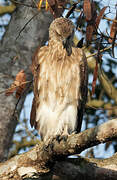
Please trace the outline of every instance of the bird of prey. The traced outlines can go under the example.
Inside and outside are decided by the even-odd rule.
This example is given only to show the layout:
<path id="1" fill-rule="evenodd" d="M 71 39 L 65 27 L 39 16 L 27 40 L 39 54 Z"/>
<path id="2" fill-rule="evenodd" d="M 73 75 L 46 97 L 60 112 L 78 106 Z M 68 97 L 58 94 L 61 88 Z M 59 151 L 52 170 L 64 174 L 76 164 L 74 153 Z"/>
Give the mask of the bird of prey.
<path id="1" fill-rule="evenodd" d="M 75 47 L 73 43 L 74 31 L 74 26 L 70 19 L 65 18 L 61 17 L 54 20 L 51 24 L 49 30 L 49 41 L 47 46 L 44 46 L 37 50 L 33 58 L 32 65 L 32 69 L 34 77 L 34 97 L 32 106 L 30 124 L 37 129 L 43 141 L 46 141 L 57 136 L 57 135 L 62 136 L 68 135 L 74 132 L 80 132 L 82 121 L 85 105 L 87 98 L 87 83 L 88 79 L 87 62 L 85 55 L 82 49 Z"/>

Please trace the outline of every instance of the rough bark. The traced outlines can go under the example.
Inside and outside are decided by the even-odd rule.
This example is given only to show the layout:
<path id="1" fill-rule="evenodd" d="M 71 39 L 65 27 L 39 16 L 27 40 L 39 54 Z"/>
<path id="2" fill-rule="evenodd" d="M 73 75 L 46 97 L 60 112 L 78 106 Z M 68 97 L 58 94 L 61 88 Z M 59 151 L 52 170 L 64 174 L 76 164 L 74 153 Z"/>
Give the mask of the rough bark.
<path id="1" fill-rule="evenodd" d="M 17 6 L 16 10 L 15 11 L 12 15 L 11 21 L 8 27 L 4 37 L 0 45 L 0 92 L 3 91 L 9 87 L 13 81 L 17 73 L 22 69 L 24 69 L 27 75 L 28 80 L 32 78 L 31 73 L 29 69 L 29 65 L 31 64 L 31 58 L 34 51 L 38 45 L 42 45 L 47 41 L 48 37 L 48 29 L 49 25 L 53 19 L 49 12 L 45 12 L 45 11 L 39 13 L 25 28 L 18 39 L 16 41 L 16 38 L 20 31 L 23 27 L 26 22 L 36 13 L 37 13 L 36 9 L 29 8 L 22 6 Z M 2 161 L 6 159 L 8 154 L 9 148 L 11 145 L 13 135 L 17 122 L 17 118 L 20 112 L 25 98 L 22 98 L 17 108 L 17 112 L 14 117 L 12 117 L 15 107 L 17 100 L 14 95 L 7 97 L 3 94 L 4 93 L 0 94 L 0 161 Z M 26 0 L 24 1 L 28 4 L 33 2 L 30 0 Z"/>
<path id="2" fill-rule="evenodd" d="M 16 156 L 5 162 L 0 164 L 0 178 L 4 180 L 17 179 L 17 180 L 30 177 L 31 178 L 41 178 L 46 176 L 51 178 L 54 174 L 54 178 L 63 179 L 99 179 L 103 180 L 110 179 L 114 180 L 117 176 L 117 153 L 114 154 L 113 157 L 103 160 L 95 159 L 91 159 L 79 157 L 76 159 L 67 159 L 67 156 L 77 154 L 90 147 L 94 146 L 98 144 L 117 139 L 117 119 L 114 119 L 94 128 L 88 129 L 78 134 L 74 134 L 70 135 L 66 141 L 62 140 L 58 143 L 54 138 L 49 144 L 45 145 L 42 143 L 39 144 L 26 153 Z"/>

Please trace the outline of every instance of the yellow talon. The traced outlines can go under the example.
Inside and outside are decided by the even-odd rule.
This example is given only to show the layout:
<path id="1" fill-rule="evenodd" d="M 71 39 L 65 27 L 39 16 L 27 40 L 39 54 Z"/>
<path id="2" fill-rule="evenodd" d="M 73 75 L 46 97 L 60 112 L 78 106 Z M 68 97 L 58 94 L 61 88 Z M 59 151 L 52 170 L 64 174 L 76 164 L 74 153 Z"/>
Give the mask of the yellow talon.
<path id="1" fill-rule="evenodd" d="M 40 11 L 42 4 L 43 0 L 40 0 L 38 4 L 38 8 Z M 46 10 L 48 10 L 49 4 L 48 6 L 48 1 L 46 0 L 45 7 Z"/>
<path id="2" fill-rule="evenodd" d="M 40 10 L 41 9 L 42 1 L 44 0 L 40 0 L 38 4 L 38 9 Z"/>
<path id="3" fill-rule="evenodd" d="M 46 8 L 44 9 L 48 10 L 49 4 L 48 6 L 48 1 L 46 0 Z"/>

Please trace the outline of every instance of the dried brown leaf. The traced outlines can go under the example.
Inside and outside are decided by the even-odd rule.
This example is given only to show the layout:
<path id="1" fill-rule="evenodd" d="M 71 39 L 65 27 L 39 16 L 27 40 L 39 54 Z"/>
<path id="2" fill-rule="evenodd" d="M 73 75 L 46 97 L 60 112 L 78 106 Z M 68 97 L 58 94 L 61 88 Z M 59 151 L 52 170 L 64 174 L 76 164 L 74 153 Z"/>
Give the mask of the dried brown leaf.
<path id="1" fill-rule="evenodd" d="M 93 1 L 92 3 L 90 3 L 91 8 L 91 12 L 89 13 L 91 13 L 91 17 L 90 20 L 85 19 L 87 20 L 86 36 L 87 44 L 87 45 L 91 42 L 93 34 L 93 33 L 95 30 L 95 22 L 97 15 L 95 4 Z"/>
<path id="2" fill-rule="evenodd" d="M 116 10 L 116 15 L 115 19 L 116 21 L 113 21 L 111 28 L 110 37 L 108 41 L 110 42 L 108 43 L 112 43 L 112 54 L 114 58 L 114 50 L 115 42 L 117 34 L 117 22 L 116 23 L 117 20 L 117 12 Z"/>
<path id="3" fill-rule="evenodd" d="M 60 11 L 58 7 L 58 1 L 56 0 L 48 0 L 48 2 L 50 9 L 51 14 L 55 17 L 53 18 L 56 18 L 60 16 Z"/>
<path id="4" fill-rule="evenodd" d="M 51 13 L 54 17 L 55 18 L 60 17 L 62 14 L 64 7 L 65 9 L 65 5 L 67 2 L 67 0 L 46 0 L 45 9 L 48 10 L 49 9 Z M 45 0 L 42 0 L 38 2 L 37 5 L 38 10 L 40 10 L 43 2 Z"/>
<path id="5" fill-rule="evenodd" d="M 96 28 L 98 28 L 100 21 L 102 18 L 105 11 L 108 6 L 106 6 L 102 8 L 99 14 L 99 16 L 97 16 L 96 20 L 96 24 L 95 22 L 96 25 Z"/>
<path id="6" fill-rule="evenodd" d="M 83 9 L 84 13 L 86 17 L 86 20 L 89 21 L 92 19 L 92 15 L 91 6 L 90 0 L 84 0 Z"/>
<path id="7" fill-rule="evenodd" d="M 112 43 L 115 35 L 117 31 L 117 22 L 113 21 L 111 28 L 110 34 L 109 43 Z M 117 20 L 116 17 L 115 20 Z"/>
<path id="8" fill-rule="evenodd" d="M 51 6 L 54 6 L 56 2 L 55 1 L 57 0 L 48 0 L 48 4 Z"/>
<path id="9" fill-rule="evenodd" d="M 95 23 L 95 21 L 97 17 L 96 7 L 94 2 L 92 2 L 91 5 L 91 9 L 92 17 L 91 21 L 92 21 L 94 25 Z"/>
<path id="10" fill-rule="evenodd" d="M 24 70 L 21 70 L 16 76 L 16 78 L 12 85 L 11 86 L 7 91 L 6 89 L 6 94 L 7 96 L 11 95 L 15 90 L 16 92 L 16 98 L 19 98 L 20 97 L 22 93 L 25 88 L 26 84 L 25 85 L 26 80 L 26 76 L 24 72 Z"/>
<path id="11" fill-rule="evenodd" d="M 19 98 L 20 97 L 22 93 L 25 88 L 26 84 L 25 85 L 26 80 L 26 76 L 24 70 L 21 70 L 16 76 L 16 78 L 15 83 L 16 81 L 18 85 L 19 83 L 19 87 L 17 89 L 16 94 L 16 98 Z M 24 83 L 24 84 L 23 85 L 23 83 Z"/>
<path id="12" fill-rule="evenodd" d="M 91 42 L 94 29 L 94 26 L 92 24 L 88 24 L 86 30 L 86 37 L 87 43 Z"/>

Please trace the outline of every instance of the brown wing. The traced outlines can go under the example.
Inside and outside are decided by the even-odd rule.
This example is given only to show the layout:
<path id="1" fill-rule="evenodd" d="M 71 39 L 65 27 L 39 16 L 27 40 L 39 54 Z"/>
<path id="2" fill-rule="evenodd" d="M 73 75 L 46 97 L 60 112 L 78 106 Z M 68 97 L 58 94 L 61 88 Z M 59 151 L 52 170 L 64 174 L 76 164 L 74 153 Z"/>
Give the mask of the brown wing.
<path id="1" fill-rule="evenodd" d="M 31 112 L 30 117 L 30 123 L 32 128 L 34 126 L 36 129 L 37 124 L 35 120 L 36 118 L 36 110 L 37 104 L 36 99 L 38 99 L 37 95 L 38 97 L 38 92 L 37 87 L 39 71 L 38 56 L 37 56 L 39 52 L 40 48 L 39 46 L 34 54 L 33 58 L 32 59 L 32 66 L 31 67 L 34 79 L 34 98 L 33 99 Z"/>
<path id="2" fill-rule="evenodd" d="M 30 117 L 30 121 L 31 127 L 36 126 L 35 124 L 36 112 L 36 105 L 35 98 L 33 98 L 32 107 Z"/>
<path id="3" fill-rule="evenodd" d="M 79 101 L 78 111 L 77 118 L 78 118 L 77 123 L 77 127 L 76 131 L 79 132 L 80 132 L 82 123 L 83 116 L 85 108 L 86 101 L 87 101 L 88 85 L 88 71 L 87 60 L 85 55 L 83 52 L 83 56 L 81 61 L 80 62 L 80 96 L 78 101 Z"/>

